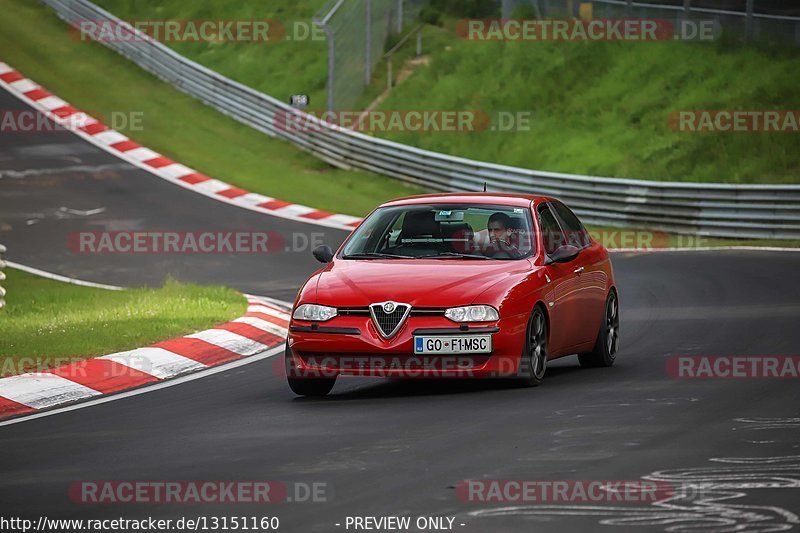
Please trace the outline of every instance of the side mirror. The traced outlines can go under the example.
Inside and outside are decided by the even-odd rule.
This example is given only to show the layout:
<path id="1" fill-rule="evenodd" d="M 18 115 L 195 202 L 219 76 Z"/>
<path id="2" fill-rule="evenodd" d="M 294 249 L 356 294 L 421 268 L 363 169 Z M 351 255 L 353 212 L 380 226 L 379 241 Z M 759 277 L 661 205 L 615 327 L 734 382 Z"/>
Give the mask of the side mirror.
<path id="1" fill-rule="evenodd" d="M 545 264 L 558 263 L 567 263 L 575 259 L 579 255 L 580 251 L 577 247 L 570 245 L 562 245 L 551 254 L 548 255 L 545 261 Z"/>
<path id="2" fill-rule="evenodd" d="M 329 263 L 333 258 L 334 254 L 330 246 L 326 245 L 320 245 L 312 250 L 312 255 L 319 261 L 323 263 Z"/>

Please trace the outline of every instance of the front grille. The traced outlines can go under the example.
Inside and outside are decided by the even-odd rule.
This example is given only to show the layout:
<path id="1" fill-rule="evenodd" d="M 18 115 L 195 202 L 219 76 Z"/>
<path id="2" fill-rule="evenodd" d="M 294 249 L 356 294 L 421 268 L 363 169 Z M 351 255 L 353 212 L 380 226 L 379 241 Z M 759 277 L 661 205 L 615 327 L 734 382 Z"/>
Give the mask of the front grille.
<path id="1" fill-rule="evenodd" d="M 446 308 L 432 307 L 415 307 L 411 309 L 409 316 L 443 316 Z M 369 307 L 341 307 L 337 309 L 338 315 L 343 316 L 370 316 L 370 311 Z"/>
<path id="2" fill-rule="evenodd" d="M 393 336 L 402 324 L 408 315 L 410 310 L 410 305 L 406 304 L 395 304 L 394 309 L 387 313 L 384 309 L 384 303 L 370 305 L 370 312 L 373 322 L 384 337 L 389 338 Z"/>

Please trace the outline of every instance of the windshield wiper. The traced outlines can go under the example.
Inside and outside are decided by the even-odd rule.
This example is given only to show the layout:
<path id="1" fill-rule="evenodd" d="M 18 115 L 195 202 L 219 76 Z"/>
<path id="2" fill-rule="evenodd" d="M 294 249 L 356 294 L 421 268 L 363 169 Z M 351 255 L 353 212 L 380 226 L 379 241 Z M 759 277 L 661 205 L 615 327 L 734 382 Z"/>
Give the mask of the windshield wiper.
<path id="1" fill-rule="evenodd" d="M 414 257 L 417 259 L 428 258 L 450 258 L 479 259 L 491 259 L 488 257 L 483 255 L 462 253 L 450 252 L 441 252 L 439 253 L 431 254 L 419 256 Z"/>
<path id="2" fill-rule="evenodd" d="M 356 253 L 342 256 L 343 259 L 382 259 L 380 258 L 389 259 L 411 259 L 411 257 L 402 255 L 382 253 L 372 252 L 370 253 Z"/>

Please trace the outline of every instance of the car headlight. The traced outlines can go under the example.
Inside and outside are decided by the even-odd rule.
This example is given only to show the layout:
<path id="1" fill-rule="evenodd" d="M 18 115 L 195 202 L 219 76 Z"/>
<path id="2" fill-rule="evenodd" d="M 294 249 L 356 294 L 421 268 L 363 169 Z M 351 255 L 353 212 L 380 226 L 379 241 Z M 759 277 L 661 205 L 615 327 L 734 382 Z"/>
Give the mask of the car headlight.
<path id="1" fill-rule="evenodd" d="M 494 321 L 499 320 L 499 315 L 496 309 L 490 306 L 484 305 L 469 306 L 450 308 L 445 311 L 444 315 L 449 319 L 456 322 L 477 322 Z"/>
<path id="2" fill-rule="evenodd" d="M 332 307 L 314 304 L 300 304 L 295 310 L 292 316 L 294 319 L 310 321 L 326 321 L 331 319 L 337 315 L 337 309 Z"/>

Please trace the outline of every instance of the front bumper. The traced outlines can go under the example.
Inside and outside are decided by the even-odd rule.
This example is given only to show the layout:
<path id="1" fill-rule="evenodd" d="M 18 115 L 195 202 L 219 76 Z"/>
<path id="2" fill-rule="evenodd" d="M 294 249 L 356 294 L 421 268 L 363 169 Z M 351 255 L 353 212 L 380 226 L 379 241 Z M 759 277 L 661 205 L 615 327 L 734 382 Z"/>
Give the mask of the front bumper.
<path id="1" fill-rule="evenodd" d="M 332 377 L 340 375 L 416 378 L 459 377 L 504 377 L 516 375 L 523 346 L 527 316 L 513 317 L 495 322 L 464 325 L 459 325 L 441 316 L 410 316 L 391 340 L 381 336 L 369 316 L 339 316 L 327 322 L 317 324 L 295 320 L 291 321 L 287 346 L 287 372 L 290 377 Z M 456 354 L 418 355 L 414 353 L 414 335 L 432 336 L 437 335 L 455 335 L 491 334 L 492 338 L 492 351 L 488 354 Z"/>

